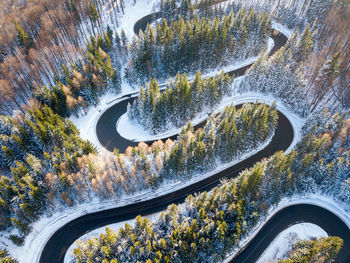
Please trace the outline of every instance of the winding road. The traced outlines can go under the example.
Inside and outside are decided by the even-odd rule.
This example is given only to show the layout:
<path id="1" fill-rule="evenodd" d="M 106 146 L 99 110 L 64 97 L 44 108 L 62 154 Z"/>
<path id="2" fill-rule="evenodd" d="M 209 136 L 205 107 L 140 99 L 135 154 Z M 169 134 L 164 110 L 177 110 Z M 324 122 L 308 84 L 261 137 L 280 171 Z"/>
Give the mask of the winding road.
<path id="1" fill-rule="evenodd" d="M 268 157 L 277 151 L 284 151 L 291 145 L 294 135 L 293 127 L 287 118 L 279 111 L 278 126 L 270 143 L 267 147 L 250 157 L 237 164 L 201 181 L 176 191 L 144 201 L 140 201 L 125 206 L 85 215 L 71 221 L 56 231 L 50 238 L 41 252 L 40 263 L 63 263 L 66 251 L 73 242 L 87 232 L 106 225 L 132 219 L 139 215 L 146 215 L 164 210 L 171 203 L 181 204 L 188 195 L 197 192 L 208 190 L 219 184 L 222 178 L 232 178 L 237 176 L 240 171 L 250 167 L 256 162 Z M 308 204 L 300 204 L 292 205 L 282 209 L 268 220 L 255 236 L 230 262 L 234 263 L 255 262 L 276 236 L 282 231 L 292 225 L 301 222 L 308 222 L 317 224 L 330 235 L 340 236 L 345 242 L 336 262 L 343 263 L 350 263 L 350 231 L 346 224 L 336 215 L 320 206 Z M 137 145 L 137 143 L 125 139 L 118 134 L 115 125 L 120 116 L 126 112 L 127 103 L 135 99 L 127 98 L 112 106 L 101 115 L 96 126 L 97 137 L 100 143 L 107 149 L 111 151 L 116 148 L 123 152 L 129 145 Z M 136 23 L 134 29 L 137 32 L 149 22 L 159 17 L 157 13 L 143 18 Z M 275 45 L 270 55 L 286 43 L 287 39 L 282 33 L 271 36 L 275 40 Z M 245 73 L 248 66 L 228 73 L 238 76 Z"/>
<path id="2" fill-rule="evenodd" d="M 132 103 L 135 98 L 130 96 L 134 95 L 132 94 L 124 96 L 123 101 L 120 101 L 109 108 L 101 115 L 97 122 L 96 127 L 96 133 L 98 140 L 104 148 L 112 152 L 116 147 L 120 152 L 124 152 L 128 146 L 137 146 L 138 142 L 131 141 L 126 139 L 119 134 L 116 129 L 116 124 L 119 119 L 126 111 L 128 103 Z M 270 57 L 272 55 L 283 46 L 284 46 L 287 41 L 287 37 L 278 31 L 274 30 L 271 35 L 274 42 L 274 46 L 269 53 Z M 155 19 L 159 18 L 159 13 L 155 13 L 146 16 L 137 21 L 134 27 L 134 32 L 136 33 L 140 31 L 140 29 L 144 30 L 147 24 L 152 22 Z M 251 64 L 235 70 L 227 72 L 224 72 L 232 76 L 236 76 L 236 77 L 244 75 L 247 69 L 251 67 Z M 204 126 L 205 121 L 193 127 L 198 128 Z M 172 136 L 168 138 L 172 139 L 176 139 L 177 135 Z M 147 141 L 146 144 L 152 144 L 153 141 Z"/>

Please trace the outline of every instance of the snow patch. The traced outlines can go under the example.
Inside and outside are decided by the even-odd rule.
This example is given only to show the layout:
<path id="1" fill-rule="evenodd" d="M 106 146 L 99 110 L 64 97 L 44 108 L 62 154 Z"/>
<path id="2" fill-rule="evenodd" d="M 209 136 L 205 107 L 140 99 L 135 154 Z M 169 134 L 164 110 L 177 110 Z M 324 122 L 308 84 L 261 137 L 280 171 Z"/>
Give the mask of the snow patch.
<path id="1" fill-rule="evenodd" d="M 173 127 L 164 132 L 153 135 L 147 130 L 135 119 L 131 120 L 128 117 L 126 113 L 119 118 L 116 125 L 116 128 L 119 134 L 123 137 L 131 141 L 139 142 L 144 141 L 150 141 L 154 140 L 163 139 L 173 136 L 181 132 L 181 128 L 177 127 Z M 208 118 L 208 114 L 205 112 L 201 112 L 203 113 L 198 114 L 194 119 L 190 120 L 192 125 L 194 126 L 200 123 Z"/>
<path id="2" fill-rule="evenodd" d="M 323 237 L 328 237 L 327 233 L 321 228 L 317 225 L 310 223 L 301 223 L 292 226 L 286 229 L 279 234 L 268 247 L 264 252 L 257 262 L 257 263 L 274 262 L 287 256 L 295 244 L 300 240 L 311 240 Z"/>
<path id="3" fill-rule="evenodd" d="M 289 39 L 293 34 L 295 30 L 293 29 L 289 29 L 288 27 L 281 24 L 276 21 L 272 20 L 272 28 L 277 30 L 284 34 Z"/>
<path id="4" fill-rule="evenodd" d="M 154 12 L 153 7 L 154 3 L 160 2 L 157 0 L 137 0 L 135 5 L 132 3 L 135 1 L 125 1 L 126 5 L 125 9 L 125 13 L 121 19 L 119 20 L 120 24 L 120 28 L 123 28 L 125 32 L 128 39 L 131 40 L 134 35 L 134 26 L 137 21 L 143 17 Z"/>

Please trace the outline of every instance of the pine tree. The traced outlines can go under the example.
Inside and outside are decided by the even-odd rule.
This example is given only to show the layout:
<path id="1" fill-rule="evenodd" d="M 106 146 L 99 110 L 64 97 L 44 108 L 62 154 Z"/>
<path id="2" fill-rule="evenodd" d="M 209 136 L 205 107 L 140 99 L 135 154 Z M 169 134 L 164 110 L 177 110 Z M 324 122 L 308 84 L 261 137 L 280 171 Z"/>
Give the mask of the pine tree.
<path id="1" fill-rule="evenodd" d="M 99 15 L 97 9 L 92 0 L 90 2 L 90 19 L 93 23 L 97 22 L 97 21 L 99 17 Z"/>
<path id="2" fill-rule="evenodd" d="M 305 59 L 309 53 L 312 49 L 314 45 L 314 43 L 309 26 L 307 26 L 303 32 L 301 36 L 301 41 L 300 39 L 297 55 L 297 59 L 295 59 L 299 62 Z"/>
<path id="3" fill-rule="evenodd" d="M 290 254 L 291 254 L 288 259 L 283 259 L 278 261 L 279 263 L 302 262 L 318 261 L 327 262 L 332 262 L 337 256 L 340 250 L 343 245 L 343 240 L 338 237 L 328 237 L 324 238 L 320 238 L 315 240 L 308 241 L 310 240 L 305 240 L 299 241 L 294 245 L 293 249 Z"/>
<path id="4" fill-rule="evenodd" d="M 24 47 L 28 49 L 33 43 L 33 40 L 23 28 L 16 19 L 15 21 L 15 26 L 17 33 L 18 39 L 21 47 Z"/>
<path id="5" fill-rule="evenodd" d="M 0 262 L 5 263 L 18 263 L 18 261 L 11 257 L 6 249 L 2 248 L 0 250 Z"/>
<path id="6" fill-rule="evenodd" d="M 109 25 L 107 25 L 107 27 L 106 34 L 107 34 L 110 41 L 113 42 L 113 32 Z"/>
<path id="7" fill-rule="evenodd" d="M 332 56 L 328 60 L 321 70 L 320 74 L 316 83 L 317 90 L 317 94 L 315 95 L 313 100 L 311 104 L 312 105 L 311 110 L 311 112 L 313 112 L 319 103 L 323 99 L 326 94 L 327 90 L 329 90 L 325 88 L 332 86 L 334 81 L 338 76 L 340 72 L 339 70 L 341 58 L 342 54 L 339 47 L 339 50 Z"/>
<path id="8" fill-rule="evenodd" d="M 123 30 L 125 29 L 122 29 L 121 34 L 121 39 L 123 47 L 126 47 L 128 42 L 125 31 Z"/>

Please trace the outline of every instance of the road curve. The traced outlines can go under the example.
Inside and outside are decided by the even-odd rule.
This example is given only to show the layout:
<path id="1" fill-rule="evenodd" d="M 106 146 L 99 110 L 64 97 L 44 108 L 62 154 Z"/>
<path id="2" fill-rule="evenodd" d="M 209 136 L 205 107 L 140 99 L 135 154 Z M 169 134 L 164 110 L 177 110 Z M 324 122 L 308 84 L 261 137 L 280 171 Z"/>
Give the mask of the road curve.
<path id="1" fill-rule="evenodd" d="M 86 233 L 95 229 L 109 224 L 127 220 L 134 218 L 138 215 L 146 215 L 164 210 L 171 203 L 182 203 L 188 195 L 197 192 L 209 190 L 218 184 L 223 177 L 230 178 L 236 177 L 240 171 L 250 167 L 256 162 L 271 155 L 277 151 L 287 149 L 294 138 L 293 128 L 290 122 L 283 114 L 279 112 L 278 126 L 270 144 L 262 150 L 241 162 L 197 183 L 171 193 L 145 201 L 141 201 L 125 206 L 85 215 L 73 220 L 56 231 L 47 242 L 41 254 L 39 263 L 63 263 L 65 254 L 70 245 L 77 239 Z M 300 204 L 302 205 L 293 205 L 282 209 L 267 222 L 258 233 L 230 262 L 234 263 L 249 262 L 255 262 L 275 237 L 283 230 L 296 223 L 303 222 L 315 223 L 321 227 L 330 235 L 336 235 L 344 239 L 344 245 L 338 257 L 336 262 L 343 263 L 350 262 L 350 250 L 345 248 L 350 248 L 350 229 L 336 215 L 325 209 L 315 205 Z M 101 144 L 107 149 L 111 151 L 116 147 L 122 151 L 128 146 L 138 144 L 122 138 L 117 132 L 115 125 L 120 116 L 125 113 L 127 104 L 134 98 L 128 98 L 123 101 L 114 105 L 104 112 L 97 123 L 97 137 Z M 283 46 L 287 38 L 281 34 L 273 37 L 275 41 L 275 46 L 270 55 Z M 142 28 L 146 20 L 151 21 L 158 16 L 151 15 L 136 22 L 134 29 Z M 243 74 L 249 66 L 229 73 L 237 76 Z"/>
<path id="2" fill-rule="evenodd" d="M 87 232 L 106 225 L 135 218 L 138 215 L 146 215 L 161 211 L 170 204 L 174 203 L 178 204 L 183 202 L 188 195 L 196 192 L 207 191 L 219 184 L 222 178 L 231 178 L 235 177 L 243 170 L 254 165 L 257 161 L 270 156 L 277 151 L 282 150 L 286 150 L 290 145 L 294 136 L 293 128 L 290 122 L 283 114 L 279 113 L 278 125 L 270 144 L 262 150 L 241 162 L 226 169 L 210 177 L 186 187 L 178 190 L 146 201 L 142 201 L 129 205 L 118 208 L 106 210 L 86 215 L 78 218 L 70 222 L 62 227 L 54 233 L 46 244 L 42 252 L 40 260 L 41 263 L 63 263 L 65 252 L 73 242 Z"/>
<path id="3" fill-rule="evenodd" d="M 130 103 L 136 98 L 131 98 L 131 94 L 126 96 L 125 95 L 125 99 L 115 104 L 102 113 L 97 122 L 96 127 L 96 132 L 97 138 L 101 145 L 107 150 L 112 151 L 116 148 L 123 153 L 128 146 L 137 146 L 138 142 L 131 141 L 123 137 L 118 133 L 116 128 L 116 124 L 120 117 L 126 112 L 128 103 Z M 275 30 L 275 34 L 271 34 L 271 37 L 274 41 L 275 44 L 268 55 L 272 55 L 283 46 L 287 41 L 287 37 L 281 33 Z M 237 76 L 235 77 L 244 75 L 247 69 L 251 67 L 252 64 L 240 68 L 232 71 L 226 72 L 227 74 Z M 145 17 L 148 19 L 143 18 L 136 22 L 134 29 L 135 30 L 143 25 L 148 21 L 150 22 L 158 16 L 149 15 Z M 202 127 L 205 123 L 205 121 L 193 127 L 196 128 Z M 177 135 L 172 136 L 168 138 L 172 139 L 176 139 Z M 146 141 L 147 144 L 152 144 L 153 141 Z"/>
<path id="4" fill-rule="evenodd" d="M 349 228 L 338 216 L 326 209 L 316 205 L 310 204 L 294 204 L 286 207 L 280 210 L 267 221 L 252 240 L 243 247 L 229 263 L 251 263 L 256 262 L 278 234 L 290 226 L 299 223 L 306 222 L 315 224 L 321 227 L 330 236 L 340 236 L 344 241 L 343 247 L 340 252 L 335 262 L 338 263 L 350 263 L 350 232 Z"/>

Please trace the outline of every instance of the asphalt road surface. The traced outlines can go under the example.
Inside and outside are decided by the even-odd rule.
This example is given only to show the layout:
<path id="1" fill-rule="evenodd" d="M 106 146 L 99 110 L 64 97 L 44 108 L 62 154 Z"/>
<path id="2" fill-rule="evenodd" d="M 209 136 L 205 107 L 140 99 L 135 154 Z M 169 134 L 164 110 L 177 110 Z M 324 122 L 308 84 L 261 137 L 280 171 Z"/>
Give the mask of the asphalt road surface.
<path id="1" fill-rule="evenodd" d="M 173 203 L 178 204 L 183 202 L 188 195 L 196 192 L 207 191 L 219 184 L 222 178 L 232 178 L 237 176 L 240 171 L 250 167 L 262 159 L 270 156 L 277 151 L 284 151 L 290 146 L 294 136 L 293 129 L 290 122 L 283 114 L 279 112 L 278 126 L 270 144 L 261 151 L 237 164 L 199 182 L 171 193 L 157 197 L 147 201 L 141 201 L 125 206 L 85 215 L 73 220 L 62 227 L 53 234 L 46 244 L 41 254 L 40 263 L 63 263 L 66 251 L 73 242 L 86 233 L 100 227 L 110 224 L 132 219 L 139 215 L 146 215 L 161 211 Z M 344 245 L 337 259 L 337 263 L 350 263 L 350 231 L 343 221 L 329 211 L 318 206 L 307 204 L 289 206 L 281 210 L 268 221 L 251 241 L 231 261 L 232 263 L 255 262 L 276 236 L 283 230 L 296 223 L 305 222 L 315 223 L 325 230 L 330 235 L 339 236 L 344 239 Z M 127 103 L 135 98 L 127 98 L 114 105 L 104 112 L 98 121 L 96 130 L 98 139 L 105 148 L 111 151 L 116 147 L 122 152 L 129 146 L 138 144 L 125 139 L 118 134 L 116 128 L 116 123 L 120 116 L 126 112 Z M 156 14 L 144 17 L 136 23 L 134 29 L 137 32 L 149 22 L 160 16 Z M 275 46 L 270 55 L 286 43 L 287 38 L 280 33 L 272 36 L 275 42 Z M 237 76 L 244 74 L 249 66 L 230 72 Z"/>

